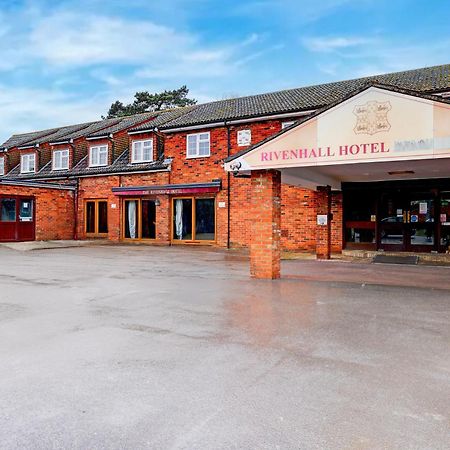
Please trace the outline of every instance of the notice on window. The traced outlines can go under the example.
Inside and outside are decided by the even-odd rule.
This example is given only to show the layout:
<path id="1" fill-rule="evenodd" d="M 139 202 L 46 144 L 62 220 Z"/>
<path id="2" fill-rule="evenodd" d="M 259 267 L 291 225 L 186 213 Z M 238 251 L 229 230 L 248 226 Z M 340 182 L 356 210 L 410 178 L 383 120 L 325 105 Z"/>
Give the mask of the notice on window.
<path id="1" fill-rule="evenodd" d="M 442 223 L 447 222 L 447 215 L 445 213 L 441 213 L 440 216 L 440 222 Z"/>
<path id="2" fill-rule="evenodd" d="M 418 221 L 418 215 L 411 215 L 411 223 L 417 223 Z"/>
<path id="3" fill-rule="evenodd" d="M 403 210 L 401 209 L 397 209 L 397 217 L 402 217 L 403 215 Z"/>
<path id="4" fill-rule="evenodd" d="M 420 202 L 419 205 L 419 214 L 427 214 L 428 212 L 428 204 L 425 202 Z"/>

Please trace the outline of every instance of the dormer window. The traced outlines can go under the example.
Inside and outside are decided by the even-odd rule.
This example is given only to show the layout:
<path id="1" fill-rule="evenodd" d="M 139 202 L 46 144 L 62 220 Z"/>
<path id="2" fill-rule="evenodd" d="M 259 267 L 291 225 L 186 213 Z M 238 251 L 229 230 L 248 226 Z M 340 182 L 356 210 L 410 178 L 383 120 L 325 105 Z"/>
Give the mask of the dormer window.
<path id="1" fill-rule="evenodd" d="M 0 176 L 3 175 L 5 175 L 5 159 L 4 157 L 0 157 Z"/>
<path id="2" fill-rule="evenodd" d="M 100 145 L 98 146 L 94 146 L 90 147 L 89 167 L 93 167 L 106 166 L 108 163 L 108 146 L 106 145 Z"/>
<path id="3" fill-rule="evenodd" d="M 145 140 L 133 141 L 132 146 L 132 163 L 136 163 L 151 162 L 153 159 L 153 140 L 151 139 L 149 140 Z"/>
<path id="4" fill-rule="evenodd" d="M 35 165 L 36 159 L 36 155 L 33 153 L 28 153 L 30 154 L 25 154 L 21 155 L 21 173 L 33 173 L 35 172 L 36 164 Z"/>
<path id="5" fill-rule="evenodd" d="M 69 168 L 69 152 L 68 148 L 63 150 L 55 150 L 53 153 L 53 170 L 68 170 Z"/>

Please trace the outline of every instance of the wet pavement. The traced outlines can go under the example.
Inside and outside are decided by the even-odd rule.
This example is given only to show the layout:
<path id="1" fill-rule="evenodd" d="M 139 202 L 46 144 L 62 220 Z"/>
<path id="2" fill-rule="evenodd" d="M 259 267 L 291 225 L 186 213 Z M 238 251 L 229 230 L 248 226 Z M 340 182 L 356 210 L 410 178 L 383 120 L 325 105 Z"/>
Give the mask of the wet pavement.
<path id="1" fill-rule="evenodd" d="M 251 449 L 449 449 L 450 424 L 450 268 L 440 267 L 366 265 L 345 262 L 283 261 L 285 279 L 272 282 L 249 280 L 247 258 L 239 253 L 202 249 L 108 246 L 18 252 L 0 247 L 0 449 L 65 448 L 74 449 Z"/>

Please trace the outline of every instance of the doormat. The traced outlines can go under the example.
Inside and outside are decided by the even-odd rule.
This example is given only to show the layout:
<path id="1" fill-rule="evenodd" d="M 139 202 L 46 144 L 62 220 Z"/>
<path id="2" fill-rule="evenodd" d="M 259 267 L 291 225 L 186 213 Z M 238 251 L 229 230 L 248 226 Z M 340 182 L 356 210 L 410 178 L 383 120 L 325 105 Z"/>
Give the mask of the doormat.
<path id="1" fill-rule="evenodd" d="M 385 255 L 379 254 L 374 257 L 372 261 L 374 263 L 394 264 L 398 264 L 417 265 L 419 260 L 419 256 L 405 256 L 389 255 Z"/>

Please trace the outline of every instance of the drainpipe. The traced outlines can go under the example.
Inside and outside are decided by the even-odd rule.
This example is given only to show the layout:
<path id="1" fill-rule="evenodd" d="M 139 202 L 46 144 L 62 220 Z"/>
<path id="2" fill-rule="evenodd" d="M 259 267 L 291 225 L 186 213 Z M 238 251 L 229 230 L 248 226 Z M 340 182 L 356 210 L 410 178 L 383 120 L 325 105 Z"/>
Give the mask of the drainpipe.
<path id="1" fill-rule="evenodd" d="M 227 248 L 230 249 L 230 243 L 231 235 L 230 231 L 231 213 L 231 207 L 230 203 L 231 195 L 230 188 L 231 176 L 230 172 L 227 172 L 227 222 L 228 220 L 227 229 Z M 231 152 L 231 131 L 229 123 L 225 122 L 227 130 L 227 157 L 229 157 Z"/>
<path id="2" fill-rule="evenodd" d="M 79 199 L 78 193 L 79 187 L 79 179 L 77 176 L 76 183 L 76 189 L 74 193 L 74 240 L 78 240 L 78 219 Z"/>

